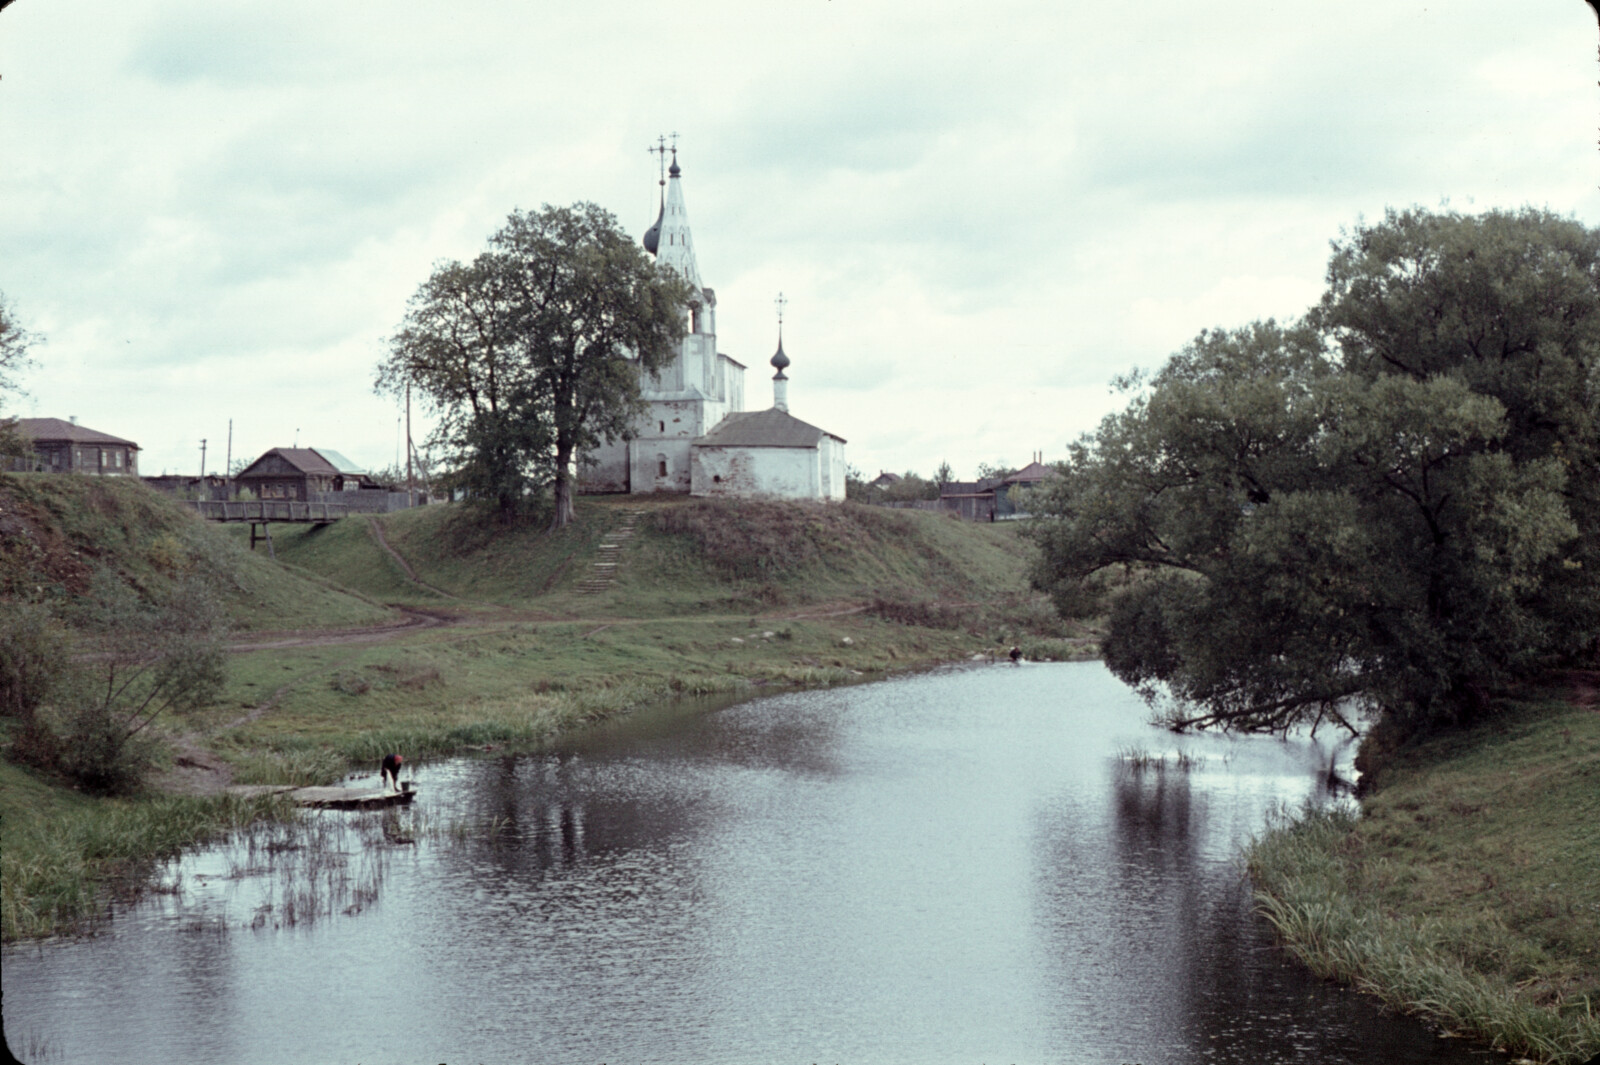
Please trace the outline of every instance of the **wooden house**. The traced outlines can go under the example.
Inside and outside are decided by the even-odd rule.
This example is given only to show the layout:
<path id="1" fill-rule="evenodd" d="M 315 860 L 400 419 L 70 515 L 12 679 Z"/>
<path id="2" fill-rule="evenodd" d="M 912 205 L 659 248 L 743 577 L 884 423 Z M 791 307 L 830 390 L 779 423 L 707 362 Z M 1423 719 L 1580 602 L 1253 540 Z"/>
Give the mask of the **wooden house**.
<path id="1" fill-rule="evenodd" d="M 258 499 L 273 499 L 310 501 L 325 493 L 358 491 L 364 487 L 377 487 L 366 472 L 336 451 L 323 448 L 272 448 L 233 478 L 238 489 L 251 491 Z"/>
<path id="2" fill-rule="evenodd" d="M 9 459 L 9 469 L 19 472 L 50 472 L 116 476 L 137 476 L 137 443 L 78 425 L 76 421 L 53 418 L 22 418 L 17 421 L 18 432 L 32 443 L 32 455 Z"/>

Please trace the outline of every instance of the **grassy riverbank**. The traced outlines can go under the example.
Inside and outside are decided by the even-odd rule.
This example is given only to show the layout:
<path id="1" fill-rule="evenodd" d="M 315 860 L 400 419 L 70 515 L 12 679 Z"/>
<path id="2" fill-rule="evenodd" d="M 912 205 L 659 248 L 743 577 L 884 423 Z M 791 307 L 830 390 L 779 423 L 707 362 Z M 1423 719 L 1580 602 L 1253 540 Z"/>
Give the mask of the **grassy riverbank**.
<path id="1" fill-rule="evenodd" d="M 1469 732 L 1448 735 L 1394 754 L 1381 772 L 1381 789 L 1364 801 L 1362 815 L 1315 813 L 1279 827 L 1254 844 L 1248 858 L 1261 906 L 1291 951 L 1319 975 L 1358 987 L 1446 1029 L 1538 1061 L 1582 1062 L 1600 1051 L 1600 714 L 1553 691 L 1506 706 L 1503 715 Z"/>
<path id="2" fill-rule="evenodd" d="M 848 682 L 999 652 L 1014 642 L 1031 658 L 1082 658 L 1099 653 L 1094 630 L 1061 622 L 1025 585 L 1026 548 L 1014 528 L 956 522 L 938 515 L 858 507 L 656 499 L 579 500 L 579 522 L 567 529 L 485 526 L 467 509 L 443 506 L 316 527 L 276 526 L 276 562 L 244 549 L 242 529 L 207 526 L 135 482 L 0 476 L 0 585 L 8 594 L 49 604 L 84 595 L 93 570 L 106 568 L 131 587 L 157 594 L 174 573 L 199 566 L 216 572 L 239 633 L 223 694 L 211 705 L 160 721 L 170 760 L 146 795 L 111 799 L 79 794 L 67 781 L 13 764 L 0 777 L 6 939 L 73 930 L 160 858 L 277 811 L 214 797 L 226 783 L 328 784 L 396 749 L 415 761 L 477 750 L 538 751 L 575 728 L 681 694 L 743 693 Z M 618 542 L 610 584 L 595 591 L 592 580 L 605 543 Z"/>
<path id="3" fill-rule="evenodd" d="M 226 796 L 149 796 L 133 799 L 90 798 L 51 783 L 17 766 L 0 762 L 0 864 L 3 868 L 3 885 L 0 889 L 0 934 L 7 941 L 80 928 L 85 920 L 103 912 L 119 898 L 138 897 L 155 863 L 190 847 L 213 841 L 258 820 L 291 818 L 294 811 L 280 800 Z"/>

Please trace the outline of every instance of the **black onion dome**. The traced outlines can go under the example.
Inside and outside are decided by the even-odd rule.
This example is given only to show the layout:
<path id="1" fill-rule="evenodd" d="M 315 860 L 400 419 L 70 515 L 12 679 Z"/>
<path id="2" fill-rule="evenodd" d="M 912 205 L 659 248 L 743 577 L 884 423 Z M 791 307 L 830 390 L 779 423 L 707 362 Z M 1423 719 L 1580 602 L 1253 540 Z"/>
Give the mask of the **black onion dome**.
<path id="1" fill-rule="evenodd" d="M 675 149 L 674 151 L 673 158 L 668 170 L 668 175 L 674 178 L 679 177 L 681 173 L 680 168 L 676 159 Z"/>
<path id="2" fill-rule="evenodd" d="M 643 235 L 642 244 L 646 251 L 655 256 L 658 250 L 660 233 L 664 217 L 664 203 L 658 212 L 658 216 L 655 222 Z"/>
<path id="3" fill-rule="evenodd" d="M 786 355 L 783 350 L 782 341 L 780 336 L 777 351 L 770 361 L 770 364 L 781 371 L 791 364 L 791 360 Z"/>

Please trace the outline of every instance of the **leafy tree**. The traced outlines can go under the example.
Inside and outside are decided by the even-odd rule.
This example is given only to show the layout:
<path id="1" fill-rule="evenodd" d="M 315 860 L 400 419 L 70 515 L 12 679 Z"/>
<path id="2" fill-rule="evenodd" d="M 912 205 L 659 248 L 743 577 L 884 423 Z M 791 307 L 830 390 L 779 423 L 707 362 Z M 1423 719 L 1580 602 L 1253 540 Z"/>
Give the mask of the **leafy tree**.
<path id="1" fill-rule="evenodd" d="M 567 208 L 544 207 L 539 213 L 514 212 L 472 264 L 442 263 L 414 297 L 378 376 L 378 390 L 397 392 L 412 384 L 440 415 L 436 439 L 446 453 L 456 486 L 475 497 L 490 499 L 504 520 L 514 517 L 549 488 L 553 494 L 555 527 L 571 522 L 574 458 L 604 441 L 626 435 L 641 408 L 638 375 L 662 368 L 683 336 L 689 285 L 660 269 L 620 230 L 613 216 L 591 203 Z"/>
<path id="2" fill-rule="evenodd" d="M 896 502 L 906 502 L 937 499 L 939 494 L 939 484 L 924 479 L 914 471 L 908 469 L 897 482 L 883 487 L 880 491 L 880 497 L 883 501 Z"/>
<path id="3" fill-rule="evenodd" d="M 207 705 L 220 693 L 225 677 L 224 635 L 227 625 L 210 580 L 197 569 L 159 596 L 145 597 L 104 569 L 95 574 L 88 594 L 60 620 L 41 604 L 16 603 L 0 617 L 0 711 L 17 722 L 12 756 L 64 773 L 92 791 L 121 792 L 135 788 L 152 763 L 155 747 L 146 730 L 165 712 Z"/>
<path id="4" fill-rule="evenodd" d="M 513 213 L 491 242 L 513 268 L 508 279 L 513 292 L 514 326 L 535 377 L 536 392 L 550 414 L 549 432 L 554 444 L 554 526 L 571 522 L 574 461 L 578 455 L 626 434 L 641 411 L 639 375 L 659 371 L 672 358 L 685 332 L 685 308 L 695 293 L 686 281 L 655 264 L 619 227 L 614 217 L 594 204 L 580 204 L 570 209 L 545 208 L 538 215 Z"/>
<path id="5" fill-rule="evenodd" d="M 379 368 L 377 389 L 402 394 L 410 384 L 439 416 L 434 436 L 443 450 L 452 485 L 473 498 L 489 500 L 503 520 L 515 518 L 550 477 L 548 417 L 539 410 L 538 388 L 514 327 L 515 312 L 507 274 L 511 268 L 498 253 L 485 252 L 468 264 L 451 261 L 438 266 L 412 299 L 402 326 L 390 340 L 390 356 Z"/>
<path id="6" fill-rule="evenodd" d="M 1565 474 L 1560 494 L 1583 535 L 1544 560 L 1537 578 L 1538 612 L 1553 625 L 1563 654 L 1594 653 L 1595 632 L 1600 631 L 1600 398 L 1600 233 L 1548 212 L 1526 209 L 1473 216 L 1422 211 L 1390 212 L 1382 224 L 1360 229 L 1336 243 L 1328 272 L 1329 290 L 1308 319 L 1336 345 L 1343 369 L 1368 381 L 1390 374 L 1420 381 L 1444 375 L 1504 405 L 1507 432 L 1496 446 L 1520 472 L 1552 462 Z"/>
<path id="7" fill-rule="evenodd" d="M 1061 479 L 1038 489 L 1034 534 L 1043 550 L 1035 577 L 1066 614 L 1108 610 L 1107 665 L 1154 700 L 1171 696 L 1165 711 L 1172 725 L 1270 730 L 1382 710 L 1405 730 L 1423 730 L 1482 711 L 1488 690 L 1544 663 L 1592 649 L 1600 626 L 1597 616 L 1595 396 L 1589 386 L 1600 345 L 1600 260 L 1594 235 L 1575 223 L 1534 212 L 1466 217 L 1407 211 L 1336 242 L 1327 295 L 1302 324 L 1203 333 L 1150 379 L 1128 378 L 1131 405 L 1072 448 Z"/>
<path id="8" fill-rule="evenodd" d="M 953 470 L 948 461 L 942 461 L 934 476 L 934 481 L 937 485 L 941 486 L 954 480 Z"/>
<path id="9" fill-rule="evenodd" d="M 869 502 L 872 498 L 874 491 L 863 478 L 860 468 L 852 464 L 847 464 L 846 471 L 846 500 L 857 502 Z"/>
<path id="10" fill-rule="evenodd" d="M 19 375 L 34 364 L 27 352 L 40 339 L 22 327 L 13 308 L 0 293 L 0 455 L 20 455 L 29 453 L 27 445 L 17 430 L 15 419 L 4 415 L 9 395 L 24 395 L 17 382 Z"/>

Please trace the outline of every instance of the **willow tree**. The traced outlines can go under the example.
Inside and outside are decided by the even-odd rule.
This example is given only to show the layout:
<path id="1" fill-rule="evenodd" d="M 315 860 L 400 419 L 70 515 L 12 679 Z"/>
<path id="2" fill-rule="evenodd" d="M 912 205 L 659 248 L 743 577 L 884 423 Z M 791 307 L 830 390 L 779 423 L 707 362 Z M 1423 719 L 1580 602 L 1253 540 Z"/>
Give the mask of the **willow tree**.
<path id="1" fill-rule="evenodd" d="M 1327 295 L 1302 323 L 1203 333 L 1151 378 L 1128 381 L 1132 402 L 1072 449 L 1059 482 L 1041 490 L 1034 533 L 1043 551 L 1034 577 L 1066 613 L 1107 612 L 1111 623 L 1104 654 L 1114 672 L 1166 706 L 1171 725 L 1276 730 L 1329 718 L 1350 724 L 1354 713 L 1382 713 L 1411 731 L 1482 713 L 1494 688 L 1553 663 L 1592 660 L 1600 633 L 1600 452 L 1596 438 L 1600 355 L 1600 238 L 1575 222 L 1536 212 L 1469 217 L 1407 211 L 1336 242 Z"/>
<path id="2" fill-rule="evenodd" d="M 613 216 L 592 203 L 566 208 L 545 207 L 537 213 L 513 212 L 473 263 L 445 262 L 418 290 L 378 372 L 378 390 L 398 393 L 410 384 L 439 414 L 437 439 L 449 455 L 456 482 L 474 496 L 492 500 L 502 519 L 511 519 L 548 491 L 553 500 L 554 527 L 571 522 L 576 456 L 626 434 L 642 408 L 638 379 L 665 366 L 684 334 L 689 287 L 675 275 L 661 269 L 621 230 Z"/>

